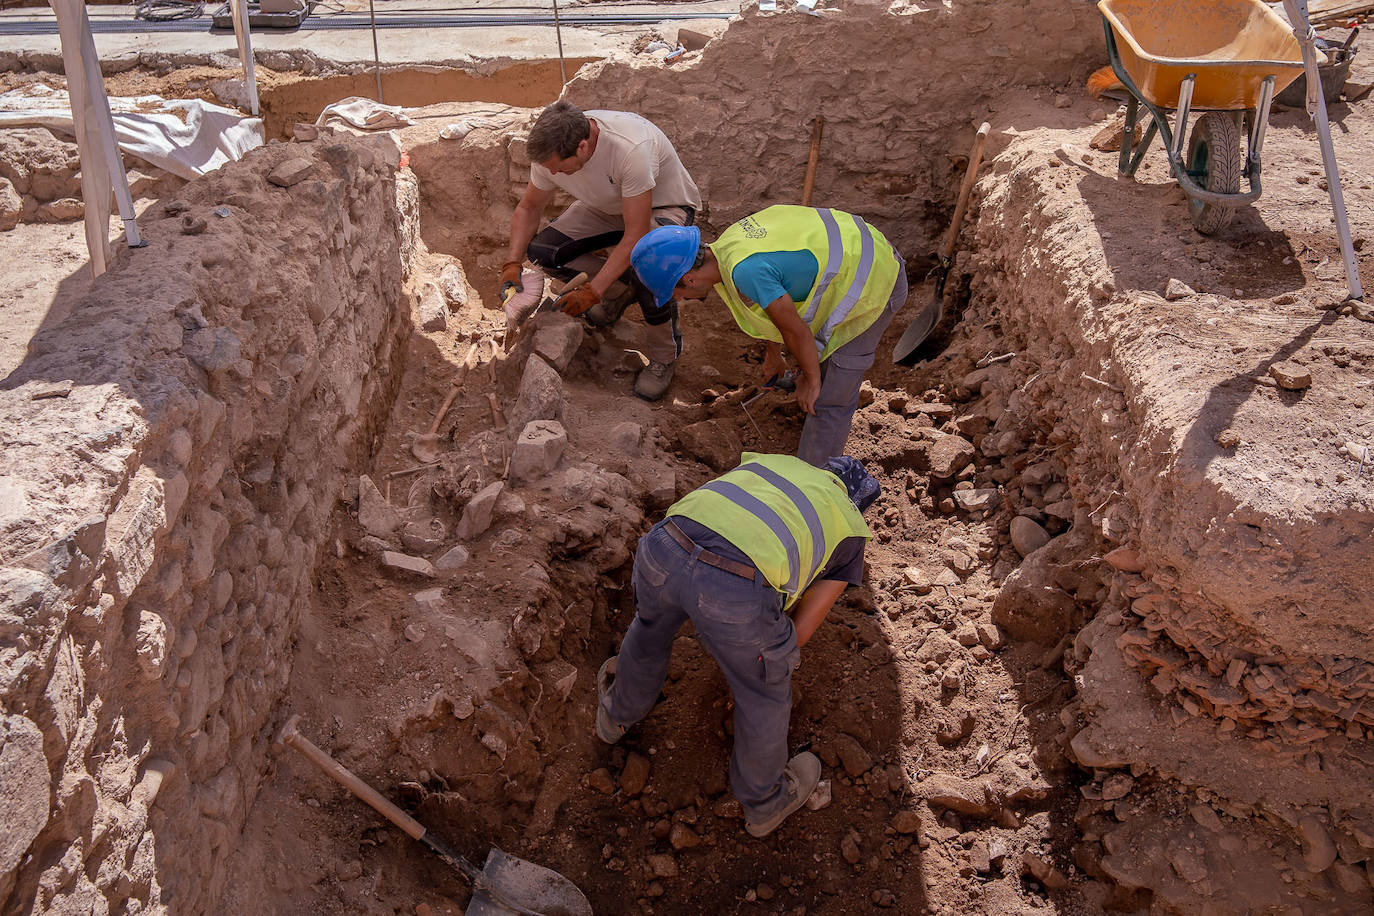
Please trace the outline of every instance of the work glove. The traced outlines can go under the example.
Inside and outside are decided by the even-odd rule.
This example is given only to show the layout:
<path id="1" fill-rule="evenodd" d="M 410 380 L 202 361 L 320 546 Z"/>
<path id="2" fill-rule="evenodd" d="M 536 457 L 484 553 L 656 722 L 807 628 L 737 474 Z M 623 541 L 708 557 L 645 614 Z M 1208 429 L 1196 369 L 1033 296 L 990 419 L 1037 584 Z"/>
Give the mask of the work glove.
<path id="1" fill-rule="evenodd" d="M 503 302 L 507 300 L 511 291 L 518 292 L 523 292 L 523 285 L 521 280 L 522 262 L 518 261 L 508 261 L 503 264 L 500 276 L 501 281 L 500 297 Z"/>
<path id="2" fill-rule="evenodd" d="M 589 285 L 584 285 L 573 291 L 563 298 L 561 304 L 561 309 L 564 313 L 574 317 L 580 316 L 602 301 L 600 295 Z"/>

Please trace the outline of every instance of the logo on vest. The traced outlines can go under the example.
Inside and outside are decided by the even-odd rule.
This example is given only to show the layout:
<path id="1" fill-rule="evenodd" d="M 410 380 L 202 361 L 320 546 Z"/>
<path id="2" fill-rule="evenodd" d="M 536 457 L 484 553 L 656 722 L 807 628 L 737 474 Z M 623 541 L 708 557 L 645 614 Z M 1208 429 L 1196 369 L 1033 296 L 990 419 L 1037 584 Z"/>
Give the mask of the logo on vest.
<path id="1" fill-rule="evenodd" d="M 767 236 L 767 230 L 763 227 L 751 216 L 744 219 L 740 222 L 742 232 L 749 238 L 754 239 L 760 239 Z"/>

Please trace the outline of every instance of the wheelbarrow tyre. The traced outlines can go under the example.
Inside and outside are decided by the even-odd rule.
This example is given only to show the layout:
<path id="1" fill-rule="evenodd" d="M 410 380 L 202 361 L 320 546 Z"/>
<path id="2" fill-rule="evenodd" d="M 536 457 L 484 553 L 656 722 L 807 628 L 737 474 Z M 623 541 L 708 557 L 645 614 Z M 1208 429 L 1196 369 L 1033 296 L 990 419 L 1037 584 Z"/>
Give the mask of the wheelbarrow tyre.
<path id="1" fill-rule="evenodd" d="M 1226 112 L 1205 112 L 1194 126 L 1188 145 L 1187 166 L 1190 172 L 1205 172 L 1203 184 L 1207 190 L 1216 193 L 1236 194 L 1240 192 L 1244 163 L 1240 133 L 1234 118 Z M 1189 204 L 1192 222 L 1198 233 L 1212 235 L 1222 230 L 1230 221 L 1234 213 L 1234 208 L 1206 204 L 1190 199 Z"/>

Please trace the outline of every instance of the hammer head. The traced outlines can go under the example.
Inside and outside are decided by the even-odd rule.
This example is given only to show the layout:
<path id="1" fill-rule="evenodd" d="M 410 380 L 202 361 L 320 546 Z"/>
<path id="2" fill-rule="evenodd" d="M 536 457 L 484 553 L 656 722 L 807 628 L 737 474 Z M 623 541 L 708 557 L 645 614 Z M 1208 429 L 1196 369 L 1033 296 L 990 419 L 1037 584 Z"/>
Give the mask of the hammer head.
<path id="1" fill-rule="evenodd" d="M 299 734 L 297 727 L 300 719 L 300 714 L 292 714 L 278 733 L 272 744 L 273 753 L 280 753 L 284 747 L 292 745 Z"/>

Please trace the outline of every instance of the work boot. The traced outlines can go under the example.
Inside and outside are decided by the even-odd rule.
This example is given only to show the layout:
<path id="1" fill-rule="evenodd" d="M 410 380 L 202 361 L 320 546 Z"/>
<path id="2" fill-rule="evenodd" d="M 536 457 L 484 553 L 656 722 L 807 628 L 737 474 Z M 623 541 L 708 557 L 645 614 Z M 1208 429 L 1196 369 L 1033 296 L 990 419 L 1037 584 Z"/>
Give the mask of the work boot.
<path id="1" fill-rule="evenodd" d="M 641 370 L 636 380 L 633 391 L 636 396 L 647 401 L 656 401 L 663 397 L 670 386 L 675 372 L 675 362 L 664 363 L 651 360 L 647 366 Z"/>
<path id="2" fill-rule="evenodd" d="M 608 744 L 616 744 L 626 731 L 625 727 L 614 722 L 606 711 L 605 700 L 614 678 L 618 656 L 612 656 L 603 663 L 597 673 L 597 694 L 598 702 L 595 723 L 595 730 L 599 739 Z"/>
<path id="3" fill-rule="evenodd" d="M 607 327 L 617 322 L 636 295 L 631 285 L 616 281 L 611 284 L 601 302 L 589 309 L 584 316 L 592 325 L 599 327 Z"/>
<path id="4" fill-rule="evenodd" d="M 821 764 L 816 755 L 810 752 L 803 752 L 791 758 L 784 770 L 784 777 L 786 781 L 788 804 L 777 813 L 766 820 L 757 822 L 746 822 L 746 830 L 752 837 L 763 838 L 772 833 L 787 817 L 805 804 L 819 781 L 821 769 Z"/>

